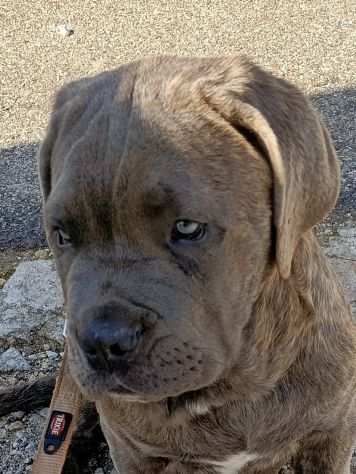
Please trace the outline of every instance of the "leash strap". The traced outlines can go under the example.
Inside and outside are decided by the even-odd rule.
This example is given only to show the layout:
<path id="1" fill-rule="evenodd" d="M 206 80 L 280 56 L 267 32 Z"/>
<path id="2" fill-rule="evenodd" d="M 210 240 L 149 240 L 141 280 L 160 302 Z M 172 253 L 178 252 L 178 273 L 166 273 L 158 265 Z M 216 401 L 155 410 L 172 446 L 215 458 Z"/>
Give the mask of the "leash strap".
<path id="1" fill-rule="evenodd" d="M 65 347 L 64 354 L 50 406 L 48 418 L 39 445 L 36 458 L 33 465 L 32 474 L 61 474 L 67 455 L 72 438 L 78 423 L 82 401 L 82 396 L 68 369 L 67 356 L 68 349 L 66 345 Z"/>

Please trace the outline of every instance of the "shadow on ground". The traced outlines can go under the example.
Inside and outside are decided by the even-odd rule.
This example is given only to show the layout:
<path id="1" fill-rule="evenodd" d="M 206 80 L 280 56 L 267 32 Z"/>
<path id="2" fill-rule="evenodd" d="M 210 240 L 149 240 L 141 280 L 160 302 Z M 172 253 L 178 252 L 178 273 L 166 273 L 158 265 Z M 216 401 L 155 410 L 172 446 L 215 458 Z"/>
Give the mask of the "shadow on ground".
<path id="1" fill-rule="evenodd" d="M 0 149 L 0 251 L 10 248 L 26 249 L 37 248 L 47 245 L 41 223 L 41 204 L 36 159 L 39 143 L 34 143 L 16 145 L 10 148 Z M 342 189 L 339 201 L 336 209 L 329 219 L 332 222 L 340 222 L 345 219 L 356 218 L 356 89 L 352 88 L 311 96 L 312 102 L 323 115 L 332 134 L 337 151 L 342 164 Z"/>
<path id="2" fill-rule="evenodd" d="M 21 249 L 36 248 L 44 246 L 46 242 L 41 223 L 41 203 L 39 185 L 37 173 L 37 159 L 38 143 L 16 145 L 10 148 L 0 150 L 0 250 L 11 248 L 17 248 Z"/>
<path id="3" fill-rule="evenodd" d="M 346 218 L 350 218 L 356 219 L 356 88 L 333 91 L 329 93 L 313 95 L 310 97 L 314 105 L 322 114 L 331 133 L 337 153 L 342 165 L 342 174 L 341 191 L 337 206 L 331 217 L 332 221 L 340 222 Z"/>

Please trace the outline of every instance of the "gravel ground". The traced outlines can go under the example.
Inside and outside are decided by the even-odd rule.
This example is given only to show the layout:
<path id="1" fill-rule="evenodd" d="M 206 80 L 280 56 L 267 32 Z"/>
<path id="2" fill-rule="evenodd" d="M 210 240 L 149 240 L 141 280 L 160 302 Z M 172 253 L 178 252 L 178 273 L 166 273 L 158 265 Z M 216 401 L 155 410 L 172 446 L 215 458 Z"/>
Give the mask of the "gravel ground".
<path id="1" fill-rule="evenodd" d="M 63 354 L 63 320 L 61 316 L 63 311 L 63 302 L 53 263 L 49 251 L 43 249 L 35 253 L 38 259 L 33 259 L 34 255 L 27 254 L 17 261 L 16 269 L 6 281 L 0 292 L 0 387 L 6 387 L 26 382 L 33 382 L 43 377 L 57 374 Z M 41 433 L 46 421 L 47 408 L 43 408 L 30 413 L 16 412 L 0 417 L 0 472 L 4 472 L 5 467 L 10 474 L 18 474 L 30 471 Z M 82 470 L 83 474 L 88 473 L 104 474 L 112 472 L 113 467 L 108 455 L 108 448 L 104 443 L 89 463 L 88 469 Z"/>
<path id="2" fill-rule="evenodd" d="M 64 83 L 140 57 L 154 54 L 211 55 L 245 53 L 262 65 L 297 84 L 309 95 L 328 123 L 342 164 L 342 191 L 337 208 L 319 229 L 319 235 L 343 280 L 353 306 L 356 311 L 356 78 L 356 4 L 354 0 L 309 1 L 251 0 L 203 0 L 196 2 L 185 0 L 74 0 L 66 2 L 34 0 L 30 3 L 2 0 L 0 4 L 0 150 L 0 321 L 3 314 L 11 314 L 11 309 L 1 300 L 2 288 L 22 262 L 50 258 L 40 222 L 39 188 L 36 172 L 36 153 L 47 122 L 53 93 Z M 11 335 L 0 337 L 0 387 L 56 372 L 63 347 L 47 330 L 54 330 L 49 326 L 19 337 Z M 13 413 L 0 419 L 0 472 L 19 474 L 28 472 L 45 417 L 45 410 L 39 410 L 29 414 Z M 106 447 L 102 446 L 102 453 L 91 461 L 88 473 L 104 474 L 112 472 L 112 465 L 108 459 Z M 44 318 L 49 313 L 38 311 Z M 37 277 L 42 274 L 39 265 Z"/>
<path id="3" fill-rule="evenodd" d="M 4 470 L 6 465 L 6 471 L 12 474 L 18 474 L 31 471 L 33 458 L 36 452 L 38 440 L 42 432 L 43 426 L 46 420 L 47 412 L 47 408 L 44 408 L 28 414 L 21 412 L 16 412 L 0 418 L 0 438 L 1 472 L 5 472 Z M 12 356 L 10 360 L 15 366 L 11 370 L 7 370 L 6 366 L 0 357 L 0 368 L 2 371 L 0 375 L 0 386 L 4 386 L 13 385 L 20 382 L 33 381 L 42 376 L 54 374 L 60 362 L 62 354 L 54 350 L 49 344 L 45 345 L 46 351 L 36 352 L 41 348 L 33 345 L 23 345 L 22 349 L 16 349 L 18 352 L 17 358 Z M 15 340 L 8 340 L 9 346 L 17 345 Z M 9 349 L 2 353 L 3 358 L 12 349 Z M 24 361 L 27 367 L 24 367 Z"/>

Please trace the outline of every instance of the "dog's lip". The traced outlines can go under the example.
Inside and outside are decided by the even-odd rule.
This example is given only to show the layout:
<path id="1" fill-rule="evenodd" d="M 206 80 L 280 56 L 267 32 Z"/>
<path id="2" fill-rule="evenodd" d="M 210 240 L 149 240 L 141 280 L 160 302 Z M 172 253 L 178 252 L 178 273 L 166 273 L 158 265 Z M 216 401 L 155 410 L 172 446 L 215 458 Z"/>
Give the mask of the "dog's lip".
<path id="1" fill-rule="evenodd" d="M 107 390 L 110 395 L 114 395 L 120 398 L 124 399 L 128 401 L 138 401 L 147 402 L 160 400 L 165 397 L 158 397 L 152 396 L 145 394 L 140 393 L 126 387 L 120 384 L 116 384 L 116 385 Z"/>
<path id="2" fill-rule="evenodd" d="M 106 394 L 112 395 L 126 401 L 132 401 L 145 403 L 148 402 L 154 402 L 165 400 L 168 396 L 160 396 L 139 392 L 141 391 L 136 391 L 128 387 L 120 382 L 116 383 L 106 390 Z"/>
<path id="3" fill-rule="evenodd" d="M 131 390 L 120 386 L 108 390 L 108 395 L 116 398 L 121 401 L 127 402 L 144 403 L 160 402 L 166 399 L 164 397 L 157 397 L 148 395 L 144 395 L 140 393 Z"/>
<path id="4" fill-rule="evenodd" d="M 118 395 L 136 395 L 137 393 L 133 390 L 121 384 L 118 383 L 116 384 L 108 390 L 110 393 L 114 393 Z"/>

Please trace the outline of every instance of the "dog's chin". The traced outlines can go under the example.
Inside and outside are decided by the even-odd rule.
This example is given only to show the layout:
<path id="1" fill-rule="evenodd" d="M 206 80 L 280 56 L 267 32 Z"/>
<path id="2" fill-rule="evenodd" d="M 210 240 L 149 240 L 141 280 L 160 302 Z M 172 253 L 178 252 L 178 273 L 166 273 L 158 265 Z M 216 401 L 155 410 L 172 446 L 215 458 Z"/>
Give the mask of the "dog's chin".
<path id="1" fill-rule="evenodd" d="M 105 383 L 104 381 L 100 381 L 100 383 L 97 379 L 90 377 L 83 377 L 82 373 L 79 377 L 76 372 L 72 370 L 72 374 L 80 390 L 85 397 L 89 400 L 94 401 L 98 401 L 103 398 L 108 396 L 127 401 L 139 401 L 143 398 L 142 395 L 118 383 L 113 384 Z"/>
<path id="2" fill-rule="evenodd" d="M 97 377 L 85 377 L 84 381 L 82 376 L 78 378 L 75 374 L 73 374 L 78 386 L 87 399 L 93 401 L 98 401 L 104 398 L 109 397 L 119 401 L 132 402 L 146 403 L 161 402 L 170 398 L 178 397 L 185 393 L 182 391 L 166 390 L 164 386 L 160 389 L 152 391 L 149 386 L 146 391 L 145 388 L 141 386 L 139 390 L 129 387 L 118 381 L 108 381 L 104 379 L 99 382 Z M 191 391 L 192 387 L 189 387 L 189 391 Z"/>
<path id="3" fill-rule="evenodd" d="M 187 393 L 191 397 L 194 392 L 198 390 L 202 390 L 202 386 L 197 387 L 193 385 L 178 388 L 165 386 L 152 388 L 152 386 L 147 386 L 147 388 L 141 385 L 138 389 L 131 385 L 127 385 L 115 376 L 101 377 L 92 372 L 78 371 L 71 369 L 72 375 L 84 396 L 89 400 L 96 402 L 108 397 L 120 401 L 128 402 L 149 403 L 163 402 L 181 399 L 185 399 Z"/>

